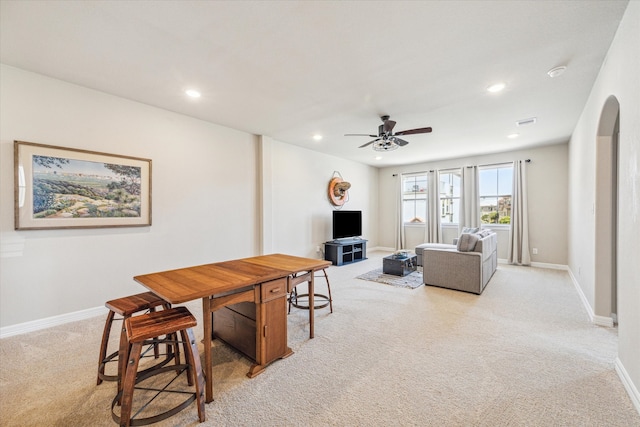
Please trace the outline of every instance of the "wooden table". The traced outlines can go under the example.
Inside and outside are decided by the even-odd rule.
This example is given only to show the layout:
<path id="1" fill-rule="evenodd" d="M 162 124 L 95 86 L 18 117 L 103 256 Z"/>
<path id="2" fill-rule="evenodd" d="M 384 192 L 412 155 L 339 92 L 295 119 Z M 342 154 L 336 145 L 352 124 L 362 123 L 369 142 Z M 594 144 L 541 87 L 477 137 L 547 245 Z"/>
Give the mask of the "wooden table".
<path id="1" fill-rule="evenodd" d="M 309 312 L 310 338 L 314 337 L 314 311 L 313 307 L 314 281 L 314 272 L 326 268 L 332 264 L 328 261 L 277 254 L 271 254 L 137 276 L 133 279 L 171 304 L 180 304 L 197 299 L 202 298 L 203 310 L 206 387 L 206 403 L 213 401 L 212 361 L 211 352 L 212 332 L 211 313 L 229 305 L 246 302 L 255 303 L 256 351 L 255 364 L 251 367 L 248 376 L 252 377 L 261 373 L 268 364 L 277 359 L 287 357 L 293 352 L 287 345 L 286 294 L 295 285 L 305 281 L 309 282 Z"/>

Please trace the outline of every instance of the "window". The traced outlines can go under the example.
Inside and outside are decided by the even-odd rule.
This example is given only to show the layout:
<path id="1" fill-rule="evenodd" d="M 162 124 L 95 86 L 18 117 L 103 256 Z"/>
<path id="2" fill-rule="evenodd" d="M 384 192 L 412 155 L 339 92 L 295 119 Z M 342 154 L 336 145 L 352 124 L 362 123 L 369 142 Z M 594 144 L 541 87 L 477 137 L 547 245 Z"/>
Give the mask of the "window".
<path id="1" fill-rule="evenodd" d="M 479 188 L 481 219 L 482 224 L 510 224 L 511 215 L 512 185 L 513 168 L 512 164 L 505 164 L 500 166 L 484 167 L 479 169 Z"/>
<path id="2" fill-rule="evenodd" d="M 426 223 L 427 211 L 427 175 L 403 175 L 402 193 L 403 222 L 408 223 Z"/>
<path id="3" fill-rule="evenodd" d="M 441 224 L 456 224 L 459 222 L 460 202 L 460 189 L 461 173 L 458 169 L 457 171 L 441 172 L 439 174 L 439 185 L 441 212 Z"/>

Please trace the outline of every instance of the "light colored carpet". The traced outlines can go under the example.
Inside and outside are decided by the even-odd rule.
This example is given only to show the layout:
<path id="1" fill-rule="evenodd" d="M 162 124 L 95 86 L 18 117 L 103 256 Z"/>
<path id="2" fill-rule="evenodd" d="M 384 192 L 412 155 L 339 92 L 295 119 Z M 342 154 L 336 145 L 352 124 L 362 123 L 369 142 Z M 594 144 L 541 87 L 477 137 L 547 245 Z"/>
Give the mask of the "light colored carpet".
<path id="1" fill-rule="evenodd" d="M 610 426 L 640 426 L 640 419 L 613 368 L 617 346 L 616 330 L 591 325 L 567 273 L 562 271 L 501 265 L 481 296 L 432 287 L 407 290 L 354 278 L 381 265 L 382 253 L 372 252 L 366 261 L 329 269 L 335 311 L 317 310 L 315 339 L 308 340 L 307 311 L 294 309 L 288 319 L 289 343 L 296 354 L 275 362 L 253 380 L 245 376 L 251 363 L 217 341 L 213 347 L 215 400 L 206 406 L 208 426 Z M 0 340 L 0 426 L 113 426 L 109 406 L 116 389 L 113 382 L 95 386 L 96 361 L 104 318 L 95 318 Z M 197 426 L 197 411 L 193 405 L 159 426 Z M 200 304 L 188 304 L 201 322 Z M 132 281 L 132 293 L 139 290 Z M 321 279 L 316 287 L 322 293 Z M 202 337 L 200 326 L 195 333 Z"/>
<path id="2" fill-rule="evenodd" d="M 388 274 L 384 274 L 382 268 L 378 268 L 356 277 L 359 279 L 376 282 L 399 287 L 414 289 L 420 287 L 423 283 L 422 271 L 415 271 L 405 276 L 400 276 Z"/>

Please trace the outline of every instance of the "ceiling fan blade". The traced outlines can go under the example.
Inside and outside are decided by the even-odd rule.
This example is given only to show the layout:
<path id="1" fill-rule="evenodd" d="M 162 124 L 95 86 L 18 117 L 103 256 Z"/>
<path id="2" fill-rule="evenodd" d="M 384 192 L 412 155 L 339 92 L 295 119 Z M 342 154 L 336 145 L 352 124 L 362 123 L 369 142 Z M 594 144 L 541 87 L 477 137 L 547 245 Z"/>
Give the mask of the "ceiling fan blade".
<path id="1" fill-rule="evenodd" d="M 363 134 L 346 134 L 343 136 L 366 136 L 375 138 L 379 136 L 380 135 Z"/>
<path id="2" fill-rule="evenodd" d="M 394 137 L 394 142 L 399 146 L 401 147 L 406 145 L 410 142 L 407 141 L 396 137 L 395 139 Z"/>
<path id="3" fill-rule="evenodd" d="M 360 146 L 359 148 L 363 148 L 372 144 L 375 142 L 380 140 L 382 138 L 378 138 L 376 139 L 371 141 L 367 143 Z"/>
<path id="4" fill-rule="evenodd" d="M 386 133 L 391 133 L 396 123 L 395 121 L 389 120 L 385 120 L 383 126 L 383 131 Z"/>
<path id="5" fill-rule="evenodd" d="M 408 135 L 415 134 L 428 133 L 432 132 L 432 128 L 430 127 L 426 127 L 424 128 L 420 128 L 402 131 L 395 133 L 395 135 Z"/>

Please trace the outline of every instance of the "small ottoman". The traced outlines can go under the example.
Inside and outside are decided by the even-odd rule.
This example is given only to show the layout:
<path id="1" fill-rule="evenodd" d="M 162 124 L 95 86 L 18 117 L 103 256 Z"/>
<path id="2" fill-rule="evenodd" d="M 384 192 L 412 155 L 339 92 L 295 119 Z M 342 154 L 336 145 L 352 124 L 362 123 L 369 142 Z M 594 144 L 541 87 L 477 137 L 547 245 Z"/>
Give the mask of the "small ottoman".
<path id="1" fill-rule="evenodd" d="M 383 258 L 383 274 L 389 274 L 399 276 L 405 276 L 415 271 L 416 271 L 417 265 L 416 255 L 412 254 L 407 255 L 409 256 L 400 257 L 393 255 L 388 256 Z"/>

